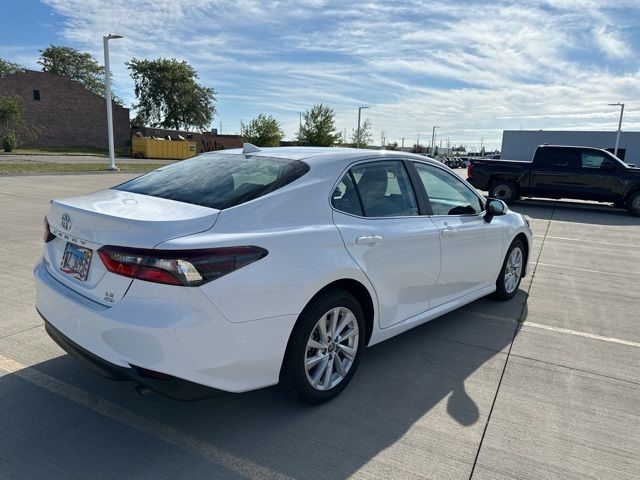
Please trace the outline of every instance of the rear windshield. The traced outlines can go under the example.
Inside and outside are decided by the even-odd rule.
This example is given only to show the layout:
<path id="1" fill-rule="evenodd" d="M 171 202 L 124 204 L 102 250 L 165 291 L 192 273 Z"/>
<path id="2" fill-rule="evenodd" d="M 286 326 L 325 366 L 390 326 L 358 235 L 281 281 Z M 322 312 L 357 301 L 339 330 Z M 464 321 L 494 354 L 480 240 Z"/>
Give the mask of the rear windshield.
<path id="1" fill-rule="evenodd" d="M 115 189 L 219 209 L 229 208 L 265 195 L 278 189 L 292 182 L 308 172 L 309 166 L 302 161 L 258 156 L 247 156 L 239 154 L 228 154 L 217 153 L 203 155 L 164 167 L 114 187 Z"/>

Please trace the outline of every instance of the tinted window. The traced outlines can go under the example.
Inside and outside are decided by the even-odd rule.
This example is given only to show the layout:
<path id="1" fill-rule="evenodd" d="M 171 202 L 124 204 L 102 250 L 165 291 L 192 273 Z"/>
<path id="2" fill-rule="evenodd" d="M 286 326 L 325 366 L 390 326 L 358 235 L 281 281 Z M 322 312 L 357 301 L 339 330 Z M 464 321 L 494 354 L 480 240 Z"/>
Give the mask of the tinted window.
<path id="1" fill-rule="evenodd" d="M 362 216 L 363 214 L 357 192 L 350 173 L 347 173 L 341 180 L 332 194 L 332 204 L 335 209 L 352 214 Z"/>
<path id="2" fill-rule="evenodd" d="M 577 150 L 570 148 L 562 148 L 548 147 L 543 149 L 542 155 L 540 156 L 541 160 L 537 163 L 541 165 L 555 167 L 575 167 L 577 158 Z"/>
<path id="3" fill-rule="evenodd" d="M 116 189 L 220 209 L 228 208 L 249 201 L 277 190 L 305 174 L 310 169 L 306 163 L 295 160 L 255 156 L 248 157 L 237 154 L 207 154 L 164 167 L 119 185 Z"/>
<path id="4" fill-rule="evenodd" d="M 462 215 L 477 214 L 481 212 L 483 207 L 479 197 L 459 179 L 455 176 L 439 168 L 421 163 L 414 163 L 428 196 L 432 209 L 434 215 Z"/>
<path id="5" fill-rule="evenodd" d="M 581 154 L 581 166 L 584 168 L 590 168 L 599 169 L 606 158 L 609 158 L 604 153 L 593 150 L 583 150 Z"/>
<path id="6" fill-rule="evenodd" d="M 404 166 L 401 161 L 384 161 L 358 165 L 351 170 L 352 175 L 356 183 L 365 216 L 374 217 L 388 217 L 418 215 L 418 209 L 414 193 Z"/>

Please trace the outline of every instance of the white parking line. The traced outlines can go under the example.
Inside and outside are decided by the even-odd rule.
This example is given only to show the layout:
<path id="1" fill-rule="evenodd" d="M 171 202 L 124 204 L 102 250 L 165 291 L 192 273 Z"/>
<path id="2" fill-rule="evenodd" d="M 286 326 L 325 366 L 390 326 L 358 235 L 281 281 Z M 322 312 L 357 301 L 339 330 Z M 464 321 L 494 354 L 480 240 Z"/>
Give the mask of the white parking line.
<path id="1" fill-rule="evenodd" d="M 526 321 L 521 325 L 525 326 L 574 335 L 582 337 L 610 342 L 640 348 L 640 343 L 638 342 L 631 341 L 584 332 L 564 328 L 545 325 L 533 322 Z M 518 322 L 515 319 L 467 310 L 461 310 L 465 313 L 482 318 L 501 321 L 514 324 Z"/>
<path id="2" fill-rule="evenodd" d="M 526 326 L 543 329 L 556 332 L 565 333 L 582 337 L 615 343 L 640 348 L 640 343 L 616 338 L 603 336 L 559 327 L 555 327 L 526 321 L 522 324 Z"/>
<path id="3" fill-rule="evenodd" d="M 635 275 L 618 273 L 601 271 L 597 270 L 574 267 L 563 265 L 550 264 L 539 262 L 537 262 L 536 265 L 541 266 L 545 266 L 572 270 L 581 271 L 600 274 L 617 276 L 621 276 L 631 278 L 640 278 L 640 275 Z M 533 261 L 529 263 L 534 263 Z"/>
<path id="4" fill-rule="evenodd" d="M 251 479 L 288 479 L 292 478 L 270 468 L 231 453 L 178 430 L 135 413 L 122 407 L 62 381 L 19 363 L 10 358 L 0 355 L 0 371 L 16 375 L 30 383 L 69 400 L 103 416 L 193 454 L 201 456 L 227 469 Z"/>
<path id="5" fill-rule="evenodd" d="M 582 239 L 553 236 L 535 235 L 534 233 L 533 238 L 544 238 L 551 239 L 568 241 L 577 242 L 598 244 L 605 245 L 623 247 L 634 248 L 638 248 L 638 245 L 623 244 L 617 243 L 599 241 Z"/>

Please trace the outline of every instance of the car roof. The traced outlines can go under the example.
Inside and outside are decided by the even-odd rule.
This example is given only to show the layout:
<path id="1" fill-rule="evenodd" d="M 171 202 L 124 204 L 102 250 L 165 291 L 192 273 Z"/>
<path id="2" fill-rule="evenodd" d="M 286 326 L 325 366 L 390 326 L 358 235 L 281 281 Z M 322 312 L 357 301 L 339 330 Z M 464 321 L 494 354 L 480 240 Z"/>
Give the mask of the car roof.
<path id="1" fill-rule="evenodd" d="M 256 152 L 247 153 L 248 156 L 259 156 L 281 158 L 296 160 L 302 160 L 309 164 L 344 163 L 346 164 L 363 159 L 380 160 L 395 158 L 409 158 L 437 165 L 441 164 L 432 158 L 425 156 L 402 151 L 347 148 L 337 147 L 309 147 L 292 146 L 288 147 L 265 147 Z M 230 149 L 216 152 L 216 153 L 237 154 L 242 154 L 242 149 Z"/>

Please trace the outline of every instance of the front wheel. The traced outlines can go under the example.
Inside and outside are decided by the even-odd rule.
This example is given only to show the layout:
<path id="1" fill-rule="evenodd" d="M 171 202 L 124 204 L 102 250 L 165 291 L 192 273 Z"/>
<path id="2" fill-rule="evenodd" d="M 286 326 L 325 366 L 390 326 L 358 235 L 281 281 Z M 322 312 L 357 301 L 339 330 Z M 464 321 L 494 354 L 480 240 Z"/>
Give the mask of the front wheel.
<path id="1" fill-rule="evenodd" d="M 516 239 L 512 243 L 508 250 L 501 270 L 496 282 L 496 291 L 494 296 L 501 300 L 507 300 L 512 298 L 516 293 L 521 281 L 524 269 L 525 255 L 525 248 L 522 240 Z"/>
<path id="2" fill-rule="evenodd" d="M 627 200 L 626 206 L 629 211 L 634 215 L 640 217 L 640 190 L 631 194 Z"/>
<path id="3" fill-rule="evenodd" d="M 288 393 L 296 399 L 315 404 L 323 403 L 338 395 L 350 381 L 356 371 L 364 345 L 365 337 L 363 312 L 357 300 L 348 292 L 340 290 L 332 290 L 315 300 L 305 308 L 293 330 L 281 371 L 281 382 Z"/>
<path id="4" fill-rule="evenodd" d="M 512 182 L 505 180 L 499 180 L 494 182 L 491 186 L 489 190 L 489 197 L 498 199 L 503 201 L 507 204 L 511 204 L 518 199 L 518 195 L 517 186 Z"/>

